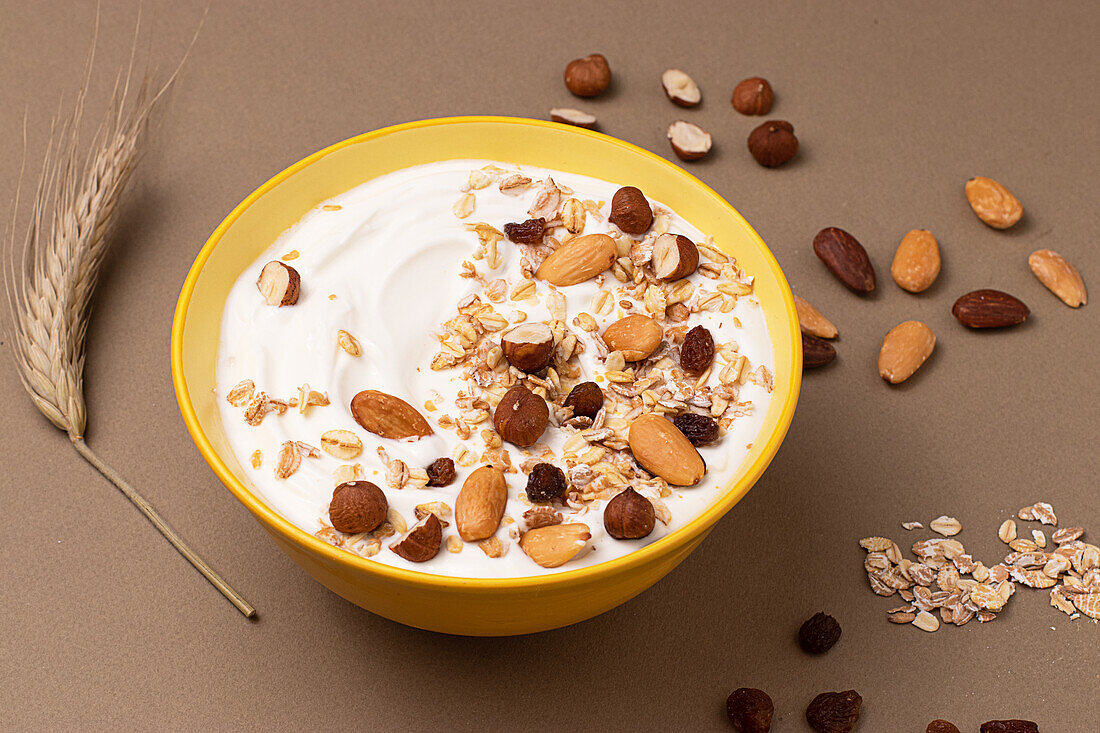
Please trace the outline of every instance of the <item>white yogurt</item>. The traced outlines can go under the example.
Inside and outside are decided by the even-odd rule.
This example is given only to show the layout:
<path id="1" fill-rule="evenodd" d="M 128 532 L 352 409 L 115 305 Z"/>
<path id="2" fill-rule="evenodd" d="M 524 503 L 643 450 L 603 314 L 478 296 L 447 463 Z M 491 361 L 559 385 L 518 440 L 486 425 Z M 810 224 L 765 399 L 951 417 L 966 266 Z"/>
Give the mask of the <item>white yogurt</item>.
<path id="1" fill-rule="evenodd" d="M 457 480 L 448 487 L 390 489 L 385 482 L 385 467 L 375 450 L 379 446 L 414 469 L 451 454 L 461 442 L 453 431 L 435 426 L 440 414 L 459 415 L 453 399 L 469 386 L 457 368 L 434 372 L 429 366 L 440 345 L 437 336 L 463 296 L 484 290 L 476 281 L 460 277 L 463 260 L 474 262 L 487 279 L 506 278 L 511 286 L 522 282 L 520 251 L 506 240 L 499 243 L 503 265 L 491 272 L 483 260 L 471 260 L 479 238 L 464 225 L 483 221 L 497 228 L 526 219 L 536 188 L 514 197 L 500 192 L 495 182 L 475 192 L 476 210 L 461 221 L 452 210 L 471 173 L 490 161 L 452 160 L 408 168 L 380 177 L 327 201 L 290 228 L 238 278 L 225 303 L 217 368 L 218 400 L 228 441 L 259 494 L 291 522 L 311 534 L 322 528 L 334 486 L 333 471 L 344 462 L 325 453 L 319 458 L 303 458 L 299 469 L 283 481 L 274 476 L 275 457 L 283 441 L 298 440 L 319 447 L 321 433 L 337 428 L 354 431 L 365 444 L 362 455 L 350 462 L 363 464 L 366 478 L 385 490 L 389 503 L 413 526 L 415 505 L 439 500 L 453 507 L 462 482 L 474 467 L 457 467 Z M 509 549 L 503 557 L 491 558 L 470 542 L 457 554 L 443 549 L 429 562 L 412 564 L 388 549 L 400 536 L 386 538 L 374 561 L 429 573 L 468 577 L 516 577 L 565 571 L 622 556 L 679 528 L 710 506 L 755 441 L 768 405 L 769 390 L 750 382 L 741 387 L 739 401 L 753 401 L 752 413 L 737 418 L 718 444 L 700 449 L 709 471 L 696 487 L 676 488 L 664 501 L 673 516 L 643 540 L 619 541 L 605 534 L 600 501 L 582 515 L 564 519 L 588 524 L 592 537 L 584 553 L 556 569 L 543 569 L 524 554 L 504 523 L 497 534 Z M 360 428 L 348 409 L 353 395 L 368 388 L 399 396 L 425 414 L 435 433 L 414 443 L 383 439 Z M 732 312 L 693 313 L 687 325 L 707 325 L 719 344 L 734 341 L 752 368 L 774 369 L 772 349 L 762 311 L 754 296 L 742 296 Z M 287 399 L 304 383 L 327 394 L 332 404 L 300 414 L 293 407 L 283 415 L 269 414 L 258 427 L 248 424 L 224 396 L 244 378 L 272 397 Z M 287 262 L 301 274 L 301 291 L 296 306 L 269 307 L 255 285 L 262 265 L 296 250 L 301 255 Z M 604 218 L 618 184 L 569 173 L 497 163 L 510 172 L 520 172 L 537 182 L 549 176 L 578 198 L 601 202 Z M 593 280 L 565 289 L 569 322 L 588 307 L 599 286 Z M 508 474 L 509 500 L 505 516 L 519 521 L 529 506 L 520 499 L 527 481 L 521 472 Z M 493 305 L 511 321 L 521 309 L 531 322 L 549 319 L 545 306 L 507 301 Z M 588 379 L 606 371 L 588 334 L 573 328 L 589 346 L 578 360 Z M 702 243 L 706 234 L 671 212 L 668 230 Z M 362 356 L 352 358 L 336 344 L 339 329 L 349 331 L 362 343 Z M 559 455 L 568 432 L 551 424 L 541 440 Z M 620 235 L 612 225 L 589 214 L 583 234 L 602 232 Z M 492 421 L 476 426 L 466 443 L 477 456 L 486 448 L 478 432 Z M 627 312 L 618 307 L 597 320 L 601 329 Z M 517 467 L 525 457 L 519 449 L 506 444 Z M 263 464 L 253 469 L 249 457 L 259 449 Z M 713 288 L 713 283 L 696 273 L 691 281 Z M 435 412 L 423 408 L 428 399 L 438 404 Z M 453 516 L 443 535 L 455 534 Z M 543 297 L 549 285 L 536 281 Z M 609 276 L 604 288 L 620 285 Z"/>

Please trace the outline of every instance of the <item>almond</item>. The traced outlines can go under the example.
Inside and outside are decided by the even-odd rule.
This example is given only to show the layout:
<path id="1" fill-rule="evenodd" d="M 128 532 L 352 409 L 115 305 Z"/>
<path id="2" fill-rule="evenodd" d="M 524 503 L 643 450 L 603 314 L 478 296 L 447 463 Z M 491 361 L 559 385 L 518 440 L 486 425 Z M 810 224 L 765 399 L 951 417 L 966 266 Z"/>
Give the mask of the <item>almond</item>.
<path id="1" fill-rule="evenodd" d="M 484 466 L 472 472 L 463 484 L 455 503 L 455 518 L 457 531 L 464 541 L 470 542 L 488 538 L 496 532 L 504 513 L 507 501 L 507 487 L 504 473 L 499 469 L 489 466 Z"/>
<path id="2" fill-rule="evenodd" d="M 628 487 L 608 502 L 604 509 L 603 520 L 608 534 L 617 539 L 639 539 L 648 536 L 655 526 L 655 511 L 651 501 L 637 492 L 632 487 Z"/>
<path id="3" fill-rule="evenodd" d="M 619 188 L 613 196 L 608 220 L 623 232 L 629 234 L 640 235 L 647 231 L 653 222 L 653 211 L 648 201 L 639 189 L 632 186 Z"/>
<path id="4" fill-rule="evenodd" d="M 865 249 L 851 234 L 837 227 L 829 227 L 820 231 L 813 240 L 813 248 L 815 253 L 832 273 L 847 287 L 858 294 L 866 294 L 875 290 L 875 272 Z"/>
<path id="5" fill-rule="evenodd" d="M 612 351 L 620 351 L 627 362 L 643 361 L 659 347 L 663 337 L 663 329 L 653 318 L 640 314 L 631 314 L 609 325 L 603 334 L 603 339 Z"/>
<path id="6" fill-rule="evenodd" d="M 549 409 L 544 399 L 521 384 L 517 384 L 507 391 L 494 410 L 494 427 L 503 440 L 521 447 L 527 447 L 537 442 L 544 432 L 549 420 Z"/>
<path id="7" fill-rule="evenodd" d="M 351 402 L 351 412 L 357 423 L 370 432 L 385 438 L 402 439 L 413 437 L 419 438 L 432 434 L 433 430 L 423 416 L 408 403 L 397 397 L 375 390 L 364 390 L 355 395 Z"/>
<path id="8" fill-rule="evenodd" d="M 801 331 L 816 337 L 826 339 L 832 339 L 838 337 L 838 331 L 834 324 L 825 317 L 810 303 L 797 295 L 793 295 Z"/>
<path id="9" fill-rule="evenodd" d="M 553 353 L 554 345 L 553 333 L 547 324 L 539 322 L 525 322 L 504 334 L 501 340 L 501 349 L 508 362 L 513 366 L 525 372 L 539 372 L 549 364 Z"/>
<path id="10" fill-rule="evenodd" d="M 890 330 L 884 338 L 878 360 L 879 373 L 882 378 L 893 384 L 901 383 L 910 377 L 925 361 L 933 351 L 935 343 L 935 336 L 929 327 L 920 321 L 913 320 L 904 322 Z"/>
<path id="11" fill-rule="evenodd" d="M 388 504 L 385 495 L 379 487 L 369 481 L 350 481 L 338 485 L 334 490 L 329 508 L 329 516 L 333 529 L 350 534 L 374 531 L 387 518 Z"/>
<path id="12" fill-rule="evenodd" d="M 257 287 L 269 305 L 278 307 L 296 304 L 300 291 L 300 275 L 294 268 L 280 261 L 271 261 L 263 267 L 257 281 Z"/>
<path id="13" fill-rule="evenodd" d="M 692 107 L 698 105 L 701 100 L 701 92 L 696 83 L 684 71 L 677 69 L 668 69 L 663 73 L 661 78 L 662 86 L 669 99 L 675 104 L 682 107 Z"/>
<path id="14" fill-rule="evenodd" d="M 342 460 L 351 460 L 360 455 L 363 449 L 362 441 L 352 431 L 338 429 L 326 431 L 321 437 L 321 448 L 331 455 Z"/>
<path id="15" fill-rule="evenodd" d="M 1083 280 L 1077 269 L 1060 254 L 1048 249 L 1043 249 L 1032 253 L 1028 259 L 1029 267 L 1043 285 L 1069 306 L 1075 308 L 1087 303 L 1087 294 Z"/>
<path id="16" fill-rule="evenodd" d="M 666 134 L 673 152 L 683 161 L 693 161 L 705 157 L 709 152 L 712 146 L 712 138 L 710 134 L 696 124 L 681 120 L 677 120 L 670 124 Z"/>
<path id="17" fill-rule="evenodd" d="M 642 467 L 673 485 L 686 486 L 696 485 L 706 473 L 705 463 L 694 446 L 673 423 L 658 414 L 648 413 L 640 416 L 631 423 L 628 434 L 628 443 L 634 457 Z"/>
<path id="18" fill-rule="evenodd" d="M 803 369 L 823 366 L 835 360 L 836 352 L 834 345 L 823 339 L 804 332 L 801 334 L 803 355 Z"/>
<path id="19" fill-rule="evenodd" d="M 940 271 L 941 259 L 937 241 L 930 231 L 922 229 L 914 229 L 906 234 L 897 248 L 891 269 L 892 277 L 900 287 L 910 292 L 917 293 L 924 291 L 934 283 Z"/>
<path id="20" fill-rule="evenodd" d="M 575 109 L 569 108 L 554 108 L 550 110 L 550 117 L 552 121 L 588 129 L 594 129 L 597 124 L 597 119 L 595 115 Z"/>
<path id="21" fill-rule="evenodd" d="M 1019 200 L 1003 185 L 992 179 L 980 176 L 969 179 L 965 186 L 965 193 L 971 207 L 979 218 L 990 227 L 1003 230 L 1011 227 L 1019 221 L 1023 214 L 1023 209 Z"/>
<path id="22" fill-rule="evenodd" d="M 532 560 L 542 567 L 551 568 L 560 566 L 577 555 L 591 537 L 588 526 L 582 523 L 570 523 L 545 526 L 529 530 L 520 539 L 520 547 Z"/>
<path id="23" fill-rule="evenodd" d="M 391 550 L 408 561 L 415 563 L 425 562 L 435 557 L 438 553 L 442 543 L 442 525 L 435 513 L 429 513 L 400 541 L 390 546 Z"/>
<path id="24" fill-rule="evenodd" d="M 574 285 L 585 281 L 607 270 L 614 262 L 617 256 L 617 247 L 615 241 L 607 234 L 590 234 L 571 239 L 552 253 L 542 263 L 536 272 L 536 277 L 559 287 Z"/>
<path id="25" fill-rule="evenodd" d="M 697 269 L 699 261 L 699 252 L 697 246 L 686 236 L 666 233 L 658 236 L 653 245 L 652 263 L 655 275 L 659 280 L 668 281 L 678 280 L 689 276 Z"/>
<path id="26" fill-rule="evenodd" d="M 972 328 L 998 328 L 1016 325 L 1024 321 L 1031 312 L 1023 302 L 1011 295 L 997 290 L 984 289 L 974 291 L 961 296 L 952 307 L 952 314 L 963 324 Z"/>

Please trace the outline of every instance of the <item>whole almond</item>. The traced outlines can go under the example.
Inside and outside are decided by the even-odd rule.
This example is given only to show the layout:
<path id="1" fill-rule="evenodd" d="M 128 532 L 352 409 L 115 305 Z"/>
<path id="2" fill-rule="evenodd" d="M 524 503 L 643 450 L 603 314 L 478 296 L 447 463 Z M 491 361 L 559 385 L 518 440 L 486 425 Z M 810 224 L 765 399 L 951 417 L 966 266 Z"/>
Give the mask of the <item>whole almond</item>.
<path id="1" fill-rule="evenodd" d="M 854 292 L 862 294 L 873 292 L 876 283 L 874 269 L 864 247 L 850 234 L 844 230 L 836 227 L 829 227 L 822 230 L 814 237 L 813 248 L 815 253 L 832 273 L 845 285 Z"/>
<path id="2" fill-rule="evenodd" d="M 590 234 L 571 239 L 548 256 L 536 270 L 536 277 L 559 287 L 574 285 L 585 281 L 607 270 L 614 262 L 617 256 L 617 247 L 615 241 L 607 234 Z"/>
<path id="3" fill-rule="evenodd" d="M 1075 308 L 1087 303 L 1087 294 L 1083 280 L 1078 270 L 1061 255 L 1049 249 L 1043 249 L 1032 253 L 1028 259 L 1029 267 L 1043 285 L 1069 306 Z"/>
<path id="4" fill-rule="evenodd" d="M 663 338 L 663 329 L 653 318 L 640 314 L 631 314 L 609 325 L 603 334 L 603 339 L 612 351 L 620 351 L 626 361 L 632 362 L 644 360 L 658 348 Z"/>
<path id="5" fill-rule="evenodd" d="M 883 341 L 878 360 L 878 369 L 881 377 L 892 384 L 898 384 L 909 378 L 925 361 L 933 351 L 935 343 L 935 336 L 929 327 L 920 321 L 911 320 L 902 323 L 889 331 Z"/>
<path id="6" fill-rule="evenodd" d="M 941 266 L 941 259 L 937 241 L 930 231 L 922 229 L 915 229 L 908 232 L 903 238 L 897 249 L 891 268 L 892 277 L 901 288 L 914 293 L 922 292 L 932 285 L 938 276 Z"/>
<path id="7" fill-rule="evenodd" d="M 464 483 L 457 497 L 454 510 L 457 531 L 464 541 L 470 542 L 488 538 L 496 532 L 504 513 L 507 501 L 507 487 L 504 473 L 499 469 L 489 466 L 484 466 L 473 471 Z"/>
<path id="8" fill-rule="evenodd" d="M 814 368 L 823 366 L 835 360 L 836 356 L 835 347 L 827 341 L 816 336 L 804 332 L 801 334 L 803 355 L 803 368 Z"/>
<path id="9" fill-rule="evenodd" d="M 838 337 L 838 331 L 835 325 L 824 316 L 810 303 L 797 295 L 793 295 L 801 331 L 816 337 L 826 339 L 832 339 Z"/>
<path id="10" fill-rule="evenodd" d="M 401 439 L 431 435 L 433 430 L 423 416 L 408 403 L 397 397 L 375 390 L 365 390 L 356 394 L 351 401 L 350 409 L 353 417 L 362 427 L 370 432 L 385 438 Z"/>
<path id="11" fill-rule="evenodd" d="M 588 526 L 582 523 L 570 523 L 545 526 L 529 530 L 520 539 L 520 547 L 532 560 L 542 567 L 551 568 L 560 566 L 577 555 L 591 537 L 591 533 Z"/>
<path id="12" fill-rule="evenodd" d="M 963 324 L 972 328 L 998 328 L 1016 325 L 1024 321 L 1031 312 L 1023 302 L 1011 295 L 997 290 L 984 289 L 973 291 L 962 296 L 955 302 L 951 313 Z"/>
<path id="13" fill-rule="evenodd" d="M 1023 214 L 1022 204 L 1008 189 L 998 182 L 986 177 L 979 176 L 969 179 L 965 186 L 965 194 L 972 209 L 981 220 L 990 227 L 1003 230 L 1011 227 L 1019 221 Z"/>
<path id="14" fill-rule="evenodd" d="M 706 474 L 706 466 L 701 456 L 688 439 L 671 421 L 656 413 L 648 413 L 640 416 L 631 423 L 628 434 L 628 443 L 634 457 L 642 467 L 673 485 L 684 486 L 695 486 Z"/>
<path id="15" fill-rule="evenodd" d="M 438 553 L 442 543 L 442 524 L 436 514 L 430 512 L 400 541 L 390 546 L 391 550 L 408 561 L 416 563 L 425 562 L 435 557 Z"/>

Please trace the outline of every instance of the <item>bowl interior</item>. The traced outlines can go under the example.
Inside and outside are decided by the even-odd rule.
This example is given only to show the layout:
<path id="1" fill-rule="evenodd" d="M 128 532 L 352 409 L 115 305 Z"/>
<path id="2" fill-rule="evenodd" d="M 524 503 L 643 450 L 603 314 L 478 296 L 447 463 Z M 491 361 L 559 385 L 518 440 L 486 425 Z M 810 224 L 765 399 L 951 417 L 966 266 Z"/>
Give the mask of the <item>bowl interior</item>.
<path id="1" fill-rule="evenodd" d="M 290 524 L 266 504 L 248 480 L 226 440 L 214 394 L 216 362 L 222 311 L 228 292 L 241 273 L 285 230 L 323 201 L 378 176 L 410 166 L 453 158 L 489 159 L 569 171 L 641 188 L 649 197 L 661 201 L 715 239 L 716 244 L 754 275 L 756 292 L 764 312 L 775 355 L 774 391 L 760 434 L 723 494 L 700 517 L 668 536 L 620 559 L 548 577 L 594 572 L 606 565 L 639 561 L 646 556 L 680 547 L 703 532 L 748 491 L 771 459 L 785 435 L 797 398 L 801 373 L 801 343 L 791 291 L 775 259 L 755 231 L 727 202 L 693 176 L 650 152 L 608 136 L 554 123 L 516 118 L 476 117 L 429 120 L 378 130 L 334 145 L 284 170 L 243 201 L 213 233 L 194 264 L 181 293 L 174 323 L 172 345 L 173 377 L 183 417 L 202 454 L 224 483 L 270 529 L 324 554 L 339 553 L 341 560 L 378 572 L 416 576 L 423 582 L 443 578 L 383 565 L 337 550 Z M 507 581 L 495 580 L 484 582 L 499 585 Z M 547 583 L 547 575 L 533 579 Z"/>

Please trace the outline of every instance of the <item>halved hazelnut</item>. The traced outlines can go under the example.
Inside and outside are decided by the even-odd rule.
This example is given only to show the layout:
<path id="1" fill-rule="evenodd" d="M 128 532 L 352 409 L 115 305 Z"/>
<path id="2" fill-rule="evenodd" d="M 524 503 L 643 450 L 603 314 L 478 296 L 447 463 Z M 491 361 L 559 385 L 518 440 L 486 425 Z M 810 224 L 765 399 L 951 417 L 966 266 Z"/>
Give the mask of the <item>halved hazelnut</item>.
<path id="1" fill-rule="evenodd" d="M 658 237 L 654 242 L 652 262 L 655 276 L 660 280 L 671 281 L 682 279 L 694 273 L 699 264 L 699 254 L 697 246 L 686 236 L 667 233 Z"/>
<path id="2" fill-rule="evenodd" d="M 592 54 L 582 58 L 575 59 L 568 64 L 564 73 L 564 82 L 569 91 L 579 97 L 591 97 L 600 94 L 610 85 L 612 77 L 609 65 L 605 57 L 600 54 Z"/>
<path id="3" fill-rule="evenodd" d="M 683 107 L 694 107 L 701 101 L 701 93 L 696 83 L 684 72 L 678 69 L 668 69 L 662 75 L 662 85 L 666 94 L 673 103 Z"/>
<path id="4" fill-rule="evenodd" d="M 542 371 L 549 363 L 553 353 L 554 344 L 553 333 L 547 324 L 539 322 L 525 322 L 502 335 L 501 346 L 504 356 L 511 365 L 525 372 L 532 373 Z"/>
<path id="5" fill-rule="evenodd" d="M 651 501 L 629 487 L 611 499 L 605 507 L 603 516 L 605 528 L 614 539 L 638 539 L 648 536 L 655 527 L 655 511 Z"/>
<path id="6" fill-rule="evenodd" d="M 708 154 L 712 145 L 711 135 L 697 125 L 679 119 L 670 124 L 667 131 L 667 136 L 672 150 L 681 160 L 690 161 L 700 159 Z"/>
<path id="7" fill-rule="evenodd" d="M 329 515 L 333 528 L 341 532 L 352 534 L 373 531 L 386 519 L 388 511 L 388 503 L 384 493 L 377 485 L 367 481 L 351 481 L 340 484 L 335 488 L 329 508 Z"/>
<path id="8" fill-rule="evenodd" d="M 608 220 L 619 228 L 623 233 L 638 235 L 642 234 L 649 229 L 653 221 L 653 211 L 648 201 L 640 189 L 632 186 L 628 186 L 618 189 L 612 199 L 611 209 Z"/>
<path id="9" fill-rule="evenodd" d="M 609 325 L 603 334 L 603 339 L 612 350 L 621 352 L 625 360 L 629 362 L 641 361 L 647 358 L 659 347 L 663 337 L 663 329 L 653 318 L 640 314 L 631 314 Z"/>
<path id="10" fill-rule="evenodd" d="M 300 291 L 300 275 L 294 268 L 279 261 L 271 261 L 263 267 L 257 281 L 257 287 L 269 305 L 278 307 L 296 304 Z"/>
<path id="11" fill-rule="evenodd" d="M 439 551 L 442 541 L 442 525 L 435 513 L 429 513 L 400 541 L 390 546 L 391 550 L 408 561 L 416 563 L 425 562 L 434 558 Z"/>
<path id="12" fill-rule="evenodd" d="M 593 130 L 597 124 L 597 119 L 595 115 L 580 110 L 569 108 L 554 108 L 550 110 L 550 119 L 556 122 Z"/>
<path id="13" fill-rule="evenodd" d="M 497 406 L 494 412 L 494 427 L 504 440 L 520 447 L 526 447 L 536 443 L 545 430 L 549 420 L 549 409 L 544 399 L 526 388 L 520 383 L 508 390 Z"/>

